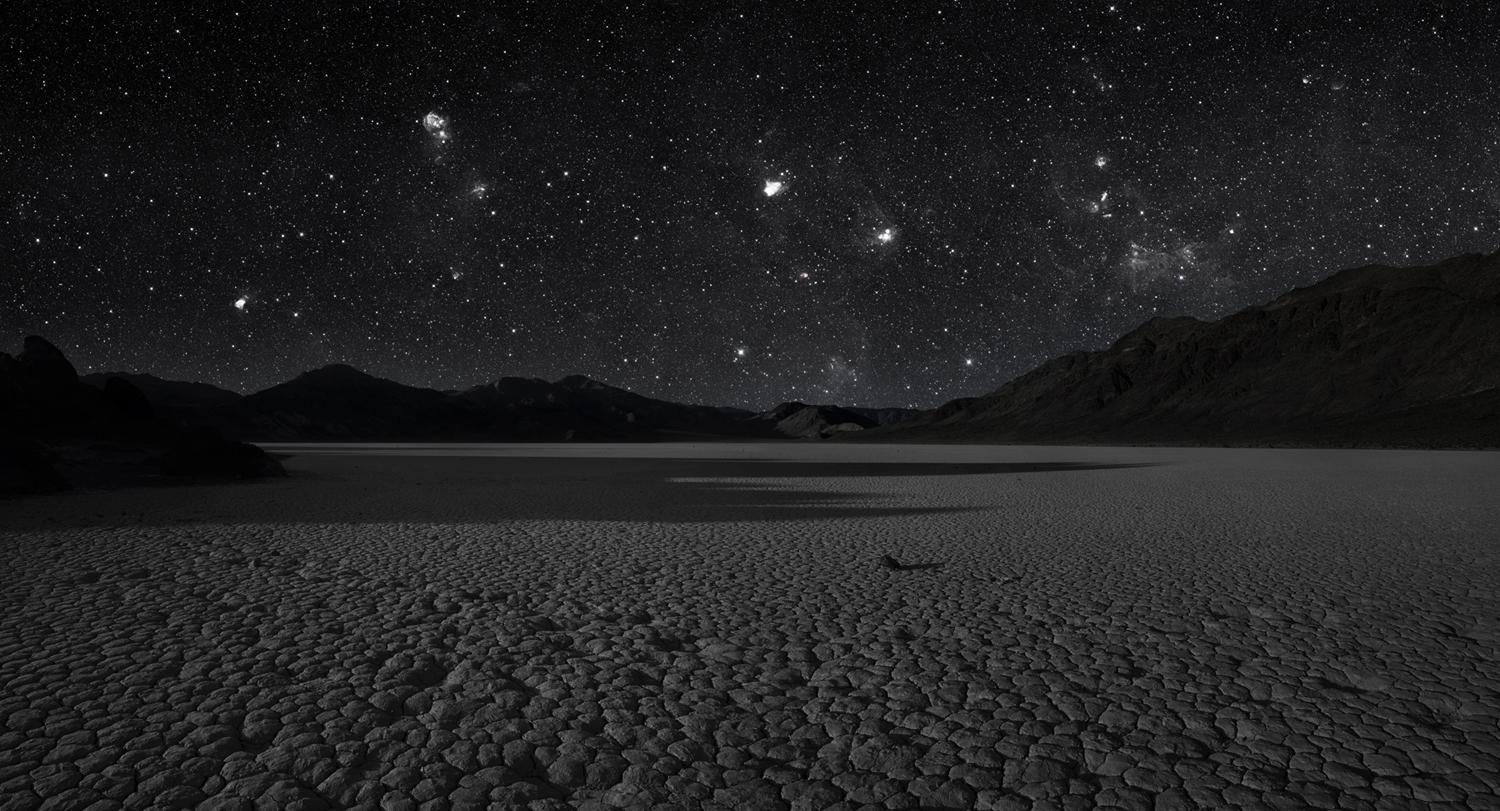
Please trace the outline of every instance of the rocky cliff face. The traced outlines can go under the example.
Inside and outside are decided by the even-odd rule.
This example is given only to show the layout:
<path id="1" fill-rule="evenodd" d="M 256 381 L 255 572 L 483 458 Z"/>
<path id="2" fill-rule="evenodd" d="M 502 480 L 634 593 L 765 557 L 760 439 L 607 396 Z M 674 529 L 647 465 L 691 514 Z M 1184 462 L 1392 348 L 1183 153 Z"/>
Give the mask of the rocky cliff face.
<path id="1" fill-rule="evenodd" d="M 280 464 L 257 447 L 225 439 L 210 430 L 185 428 L 172 414 L 159 413 L 138 386 L 121 377 L 102 377 L 95 386 L 82 382 L 63 352 L 40 336 L 28 336 L 19 355 L 0 354 L 0 495 L 43 492 L 75 486 L 110 486 L 152 483 L 162 476 L 257 477 L 285 474 Z"/>
<path id="2" fill-rule="evenodd" d="M 1496 407 L 1500 389 L 1500 254 L 1462 256 L 1432 266 L 1404 268 L 1375 266 L 1353 269 L 1212 323 L 1182 318 L 1150 320 L 1103 351 L 1073 353 L 1048 362 L 985 396 L 950 403 L 887 435 L 1005 441 L 1086 441 L 1327 444 L 1332 445 L 1500 445 Z"/>

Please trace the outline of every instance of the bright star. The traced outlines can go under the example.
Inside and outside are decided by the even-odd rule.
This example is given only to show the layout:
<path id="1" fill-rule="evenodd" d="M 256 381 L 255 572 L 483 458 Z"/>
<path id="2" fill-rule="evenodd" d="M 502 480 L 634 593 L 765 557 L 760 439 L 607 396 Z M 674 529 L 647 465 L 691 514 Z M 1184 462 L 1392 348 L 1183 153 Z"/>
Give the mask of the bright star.
<path id="1" fill-rule="evenodd" d="M 773 179 L 769 179 L 765 181 L 763 192 L 767 197 L 773 197 L 782 191 L 784 187 L 784 181 Z"/>

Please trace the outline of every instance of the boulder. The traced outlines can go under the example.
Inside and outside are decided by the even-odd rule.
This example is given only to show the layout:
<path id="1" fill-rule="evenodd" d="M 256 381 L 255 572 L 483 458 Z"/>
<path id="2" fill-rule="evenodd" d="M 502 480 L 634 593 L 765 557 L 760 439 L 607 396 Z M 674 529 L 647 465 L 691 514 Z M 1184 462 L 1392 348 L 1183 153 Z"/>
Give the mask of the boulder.
<path id="1" fill-rule="evenodd" d="M 25 494 L 51 492 L 69 489 L 69 483 L 54 467 L 51 455 L 44 446 L 33 440 L 17 437 L 0 436 L 0 494 Z"/>
<path id="2" fill-rule="evenodd" d="M 129 381 L 119 377 L 113 377 L 108 379 L 102 389 L 106 399 L 123 418 L 133 421 L 148 421 L 154 418 L 154 409 L 144 393 Z"/>
<path id="3" fill-rule="evenodd" d="M 188 428 L 180 432 L 174 439 L 160 462 L 162 472 L 169 476 L 202 476 L 256 478 L 287 475 L 279 462 L 257 446 L 226 439 L 210 428 Z"/>

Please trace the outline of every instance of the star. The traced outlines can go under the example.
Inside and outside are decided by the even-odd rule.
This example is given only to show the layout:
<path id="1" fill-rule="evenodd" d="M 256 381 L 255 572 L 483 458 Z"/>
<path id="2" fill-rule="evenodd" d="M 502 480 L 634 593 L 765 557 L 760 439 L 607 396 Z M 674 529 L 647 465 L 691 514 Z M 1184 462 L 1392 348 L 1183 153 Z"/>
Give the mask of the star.
<path id="1" fill-rule="evenodd" d="M 458 9 L 397 22 L 397 42 L 359 12 L 332 12 L 301 28 L 251 14 L 200 15 L 193 25 L 109 14 L 66 82 L 46 64 L 15 79 L 24 94 L 54 101 L 28 112 L 28 136 L 5 147 L 25 167 L 0 209 L 16 238 L 15 263 L 47 284 L 0 286 L 0 308 L 57 335 L 88 335 L 92 306 L 130 308 L 108 344 L 75 349 L 93 363 L 145 363 L 165 323 L 195 348 L 162 365 L 204 382 L 267 387 L 342 355 L 416 385 L 469 384 L 481 373 L 564 375 L 631 363 L 610 382 L 676 399 L 755 407 L 815 393 L 830 354 L 848 350 L 865 376 L 828 378 L 842 403 L 931 405 L 996 387 L 1064 348 L 1096 348 L 1153 315 L 1223 316 L 1337 268 L 1365 262 L 1411 264 L 1498 246 L 1500 202 L 1489 117 L 1500 91 L 1449 70 L 1444 54 L 1484 52 L 1484 27 L 1434 9 L 1379 16 L 1338 8 L 1268 10 L 1241 22 L 1205 13 L 1186 23 L 1153 4 L 1108 0 L 1095 4 L 1010 4 L 1014 12 L 961 14 L 973 36 L 901 37 L 900 49 L 920 71 L 899 77 L 858 68 L 887 58 L 884 25 L 951 32 L 952 10 L 845 16 L 809 3 L 786 53 L 768 54 L 757 21 L 714 4 L 686 4 L 682 25 L 641 29 L 638 50 L 664 57 L 636 61 L 629 51 L 574 49 L 579 32 L 550 24 L 545 3 L 501 3 L 481 22 Z M 372 43 L 360 62 L 318 70 L 317 96 L 260 61 L 266 53 L 338 50 L 351 42 Z M 68 27 L 31 14 L 14 37 L 25 49 L 54 53 Z M 714 32 L 719 59 L 683 61 L 678 28 Z M 221 99 L 223 104 L 180 104 L 164 128 L 156 102 L 163 75 L 184 99 Z M 577 345 L 563 307 L 588 301 L 592 340 Z M 1203 45 L 1166 59 L 1121 57 L 1160 48 L 1189 31 Z M 108 71 L 110 54 L 141 34 L 154 46 L 132 52 L 132 71 Z M 983 44 L 1008 25 L 1028 32 L 1029 47 L 994 51 Z M 243 153 L 190 160 L 204 131 Z M 1354 46 L 1366 41 L 1418 43 L 1393 62 Z M 86 181 L 87 192 L 64 197 L 44 166 Z M 962 325 L 995 325 L 994 343 L 959 342 Z M 530 57 L 500 54 L 523 31 Z M 1249 63 L 1238 57 L 1271 47 L 1282 58 Z M 1031 77 L 1025 81 L 973 82 L 973 75 Z M 209 232 L 206 211 L 233 211 Z M 104 282 L 113 292 L 104 300 L 83 293 Z M 161 272 L 179 256 L 193 272 Z M 103 126 L 115 147 L 97 147 Z"/>

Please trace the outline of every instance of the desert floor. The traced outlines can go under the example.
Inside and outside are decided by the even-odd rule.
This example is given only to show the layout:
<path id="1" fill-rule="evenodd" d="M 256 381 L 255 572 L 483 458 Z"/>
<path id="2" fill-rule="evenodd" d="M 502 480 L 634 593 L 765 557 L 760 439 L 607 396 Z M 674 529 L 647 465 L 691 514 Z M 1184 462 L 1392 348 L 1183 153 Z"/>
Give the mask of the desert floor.
<path id="1" fill-rule="evenodd" d="M 0 808 L 1095 808 L 1500 808 L 1500 453 L 783 444 L 286 448 L 291 479 L 259 483 L 86 492 L 0 501 Z"/>

